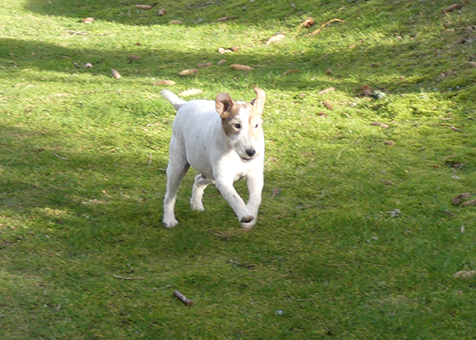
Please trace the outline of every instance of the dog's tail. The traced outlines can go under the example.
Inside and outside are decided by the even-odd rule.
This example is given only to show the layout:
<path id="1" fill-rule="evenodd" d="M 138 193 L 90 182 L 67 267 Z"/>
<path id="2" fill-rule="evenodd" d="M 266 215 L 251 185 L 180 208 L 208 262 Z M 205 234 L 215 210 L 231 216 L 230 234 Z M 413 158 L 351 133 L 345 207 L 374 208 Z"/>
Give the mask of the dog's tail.
<path id="1" fill-rule="evenodd" d="M 174 107 L 177 111 L 186 103 L 188 102 L 180 98 L 170 90 L 165 89 L 160 92 L 162 96 L 170 102 Z"/>

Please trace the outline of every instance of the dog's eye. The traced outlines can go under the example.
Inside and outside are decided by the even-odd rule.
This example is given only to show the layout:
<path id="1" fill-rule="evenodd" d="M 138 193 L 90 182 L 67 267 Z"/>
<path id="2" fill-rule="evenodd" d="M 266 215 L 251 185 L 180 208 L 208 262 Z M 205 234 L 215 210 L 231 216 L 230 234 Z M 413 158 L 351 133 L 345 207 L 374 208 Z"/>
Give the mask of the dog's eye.
<path id="1" fill-rule="evenodd" d="M 255 129 L 259 128 L 259 124 L 256 124 L 255 127 Z"/>
<path id="2" fill-rule="evenodd" d="M 238 130 L 241 129 L 241 124 L 234 124 L 234 126 L 233 124 L 234 128 Z"/>

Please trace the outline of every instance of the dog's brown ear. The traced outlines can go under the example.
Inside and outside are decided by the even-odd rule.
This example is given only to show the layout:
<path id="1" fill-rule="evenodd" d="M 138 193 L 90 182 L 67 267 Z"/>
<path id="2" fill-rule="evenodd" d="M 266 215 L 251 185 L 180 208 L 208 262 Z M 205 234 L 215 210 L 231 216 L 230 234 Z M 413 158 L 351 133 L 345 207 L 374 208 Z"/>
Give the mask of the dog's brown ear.
<path id="1" fill-rule="evenodd" d="M 226 118 L 228 110 L 234 105 L 234 101 L 228 93 L 219 93 L 216 97 L 215 102 L 216 106 L 216 110 L 220 115 L 222 118 Z"/>
<path id="2" fill-rule="evenodd" d="M 254 88 L 257 96 L 256 98 L 252 100 L 251 104 L 256 107 L 256 108 L 260 114 L 262 114 L 264 109 L 264 105 L 266 100 L 266 96 L 265 91 L 257 87 Z"/>

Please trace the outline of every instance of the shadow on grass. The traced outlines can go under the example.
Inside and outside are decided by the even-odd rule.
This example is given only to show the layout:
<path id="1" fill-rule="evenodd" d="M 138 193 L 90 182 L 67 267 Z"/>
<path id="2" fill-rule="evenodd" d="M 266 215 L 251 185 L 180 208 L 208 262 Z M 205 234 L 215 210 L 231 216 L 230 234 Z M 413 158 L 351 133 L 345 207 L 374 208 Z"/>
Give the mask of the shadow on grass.
<path id="1" fill-rule="evenodd" d="M 107 50 L 102 50 L 91 48 L 68 48 L 49 43 L 16 39 L 0 39 L 0 64 L 6 72 L 5 76 L 15 75 L 18 70 L 33 70 L 59 73 L 54 76 L 48 74 L 48 78 L 59 77 L 61 82 L 80 82 L 86 80 L 68 77 L 74 74 L 87 74 L 100 77 L 111 77 L 111 69 L 119 69 L 123 78 L 121 81 L 129 80 L 143 82 L 150 82 L 150 78 L 172 79 L 182 83 L 190 82 L 190 79 L 211 83 L 222 82 L 227 86 L 229 82 L 234 82 L 241 88 L 245 85 L 256 84 L 266 89 L 293 90 L 319 90 L 332 86 L 351 95 L 360 93 L 361 86 L 366 84 L 388 91 L 394 90 L 399 93 L 419 91 L 421 83 L 434 81 L 441 72 L 429 62 L 427 67 L 422 67 L 421 63 L 416 57 L 415 44 L 411 42 L 401 44 L 397 46 L 377 46 L 357 51 L 351 50 L 323 54 L 318 45 L 290 58 L 270 53 L 255 52 L 248 50 L 229 56 L 227 65 L 216 65 L 222 56 L 213 51 L 202 50 L 192 53 L 152 46 L 133 46 Z M 186 79 L 177 74 L 183 69 L 193 67 L 204 61 L 211 61 L 215 66 L 200 69 L 198 75 Z M 380 63 L 373 64 L 368 62 L 370 57 L 381 54 L 396 57 L 384 64 Z M 250 65 L 256 67 L 251 73 L 232 70 L 227 66 L 233 63 Z M 300 72 L 283 75 L 288 69 L 299 68 Z M 127 57 L 132 54 L 139 55 L 141 60 L 131 60 Z M 325 73 L 329 68 L 333 68 L 334 75 L 326 77 Z M 84 68 L 85 63 L 92 63 L 95 68 Z M 98 84 L 104 80 L 97 78 Z"/>
<path id="2" fill-rule="evenodd" d="M 25 6 L 26 9 L 39 14 L 69 17 L 81 20 L 87 17 L 95 17 L 96 19 L 130 25 L 154 25 L 167 23 L 172 20 L 180 20 L 187 24 L 201 24 L 209 22 L 208 17 L 212 21 L 226 16 L 234 18 L 241 22 L 254 23 L 263 23 L 263 12 L 267 14 L 267 20 L 280 19 L 293 15 L 301 15 L 315 7 L 315 1 L 310 1 L 303 5 L 276 4 L 271 2 L 263 4 L 246 1 L 237 2 L 228 0 L 222 1 L 196 0 L 192 1 L 172 0 L 157 2 L 147 0 L 143 1 L 128 1 L 108 0 L 104 1 L 88 0 L 58 0 L 53 2 L 46 0 L 29 0 Z M 153 8 L 147 10 L 138 8 L 135 4 L 148 5 Z M 162 8 L 166 9 L 166 15 L 159 16 L 157 11 Z"/>
<path id="3" fill-rule="evenodd" d="M 134 257 L 147 249 L 150 255 L 162 258 L 181 256 L 187 257 L 200 252 L 213 237 L 203 225 L 208 225 L 211 214 L 218 223 L 214 227 L 229 224 L 232 229 L 241 230 L 232 211 L 215 188 L 208 188 L 205 200 L 213 200 L 213 206 L 207 206 L 207 212 L 200 214 L 191 211 L 188 201 L 193 181 L 192 170 L 184 180 L 176 207 L 181 226 L 174 229 L 165 229 L 162 225 L 162 200 L 165 189 L 165 173 L 162 169 L 167 165 L 160 163 L 150 167 L 126 152 L 120 154 L 97 151 L 74 152 L 61 149 L 61 141 L 70 138 L 43 130 L 27 130 L 15 127 L 0 126 L 0 135 L 2 139 L 0 154 L 0 169 L 3 179 L 0 183 L 0 249 L 14 247 L 19 241 L 22 245 L 15 250 L 23 253 L 36 241 L 46 245 L 40 252 L 48 253 L 56 251 L 73 257 L 110 251 L 114 253 L 121 246 L 121 255 Z"/>

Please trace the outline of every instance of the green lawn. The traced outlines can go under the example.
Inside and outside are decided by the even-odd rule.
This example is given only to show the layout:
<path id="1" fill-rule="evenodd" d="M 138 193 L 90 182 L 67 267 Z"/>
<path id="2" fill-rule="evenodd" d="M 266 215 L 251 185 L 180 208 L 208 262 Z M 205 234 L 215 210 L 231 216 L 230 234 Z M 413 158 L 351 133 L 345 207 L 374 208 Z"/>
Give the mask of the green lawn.
<path id="1" fill-rule="evenodd" d="M 145 11 L 135 4 L 154 5 L 153 1 L 136 2 L 113 0 L 0 0 L 0 339 L 473 339 L 476 325 L 476 277 L 454 277 L 456 272 L 476 270 L 476 206 L 452 205 L 452 199 L 464 192 L 472 194 L 466 201 L 476 200 L 476 3 L 466 0 L 453 10 L 454 1 L 308 0 L 297 2 L 253 0 L 166 0 Z M 175 208 L 180 224 L 174 229 L 163 228 L 161 220 L 171 126 L 175 111 L 158 93 L 165 87 L 177 93 L 198 88 L 204 93 L 185 99 L 214 98 L 218 92 L 229 92 L 236 100 L 252 100 L 256 85 L 268 93 L 264 116 L 267 148 L 263 200 L 257 225 L 250 232 L 241 229 L 232 210 L 213 186 L 207 189 L 204 199 L 205 213 L 191 212 L 189 205 L 193 174 L 186 175 Z M 194 306 L 184 306 L 172 293 L 176 289 L 194 301 Z M 317 22 L 312 28 L 299 27 L 308 16 Z M 252 71 L 238 71 L 229 67 L 233 64 L 252 66 Z M 194 75 L 179 76 L 179 71 L 198 68 Z M 247 194 L 245 182 L 237 182 L 238 192 Z M 267 42 L 279 33 L 286 36 L 281 41 Z M 164 79 L 177 82 L 171 86 L 156 84 Z M 112 77 L 112 68 L 121 74 L 120 80 Z M 236 52 L 218 53 L 236 46 Z M 96 19 L 91 23 L 82 22 L 88 16 Z M 209 61 L 213 66 L 197 67 Z"/>

